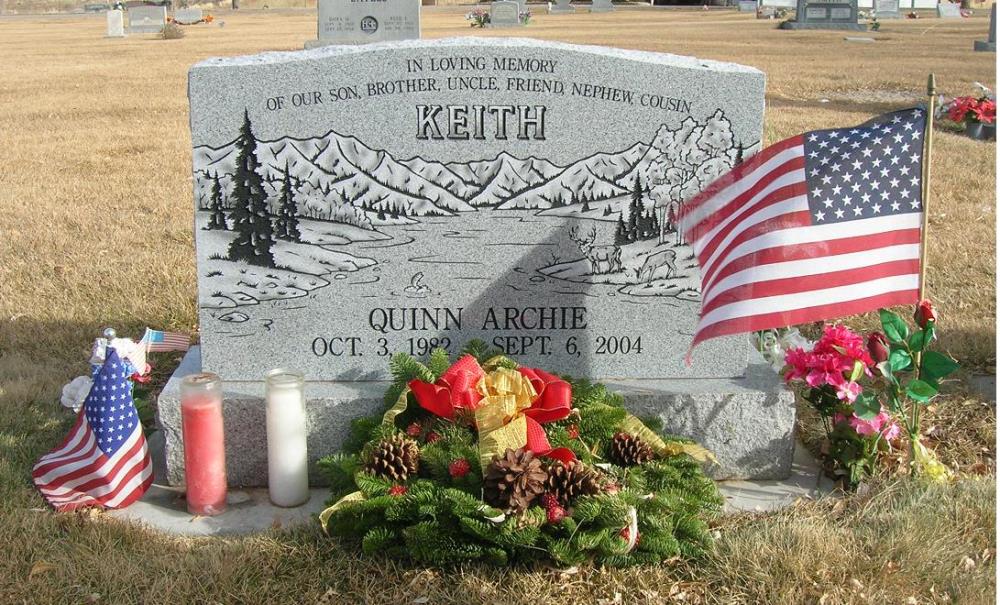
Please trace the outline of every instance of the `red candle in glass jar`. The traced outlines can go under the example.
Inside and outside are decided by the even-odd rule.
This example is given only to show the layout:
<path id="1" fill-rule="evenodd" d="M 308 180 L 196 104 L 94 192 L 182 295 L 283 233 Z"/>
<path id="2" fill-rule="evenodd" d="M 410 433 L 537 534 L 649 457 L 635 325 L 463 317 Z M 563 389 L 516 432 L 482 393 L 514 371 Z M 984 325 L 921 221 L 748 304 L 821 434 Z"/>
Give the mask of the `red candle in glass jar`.
<path id="1" fill-rule="evenodd" d="M 216 374 L 202 373 L 183 378 L 181 389 L 181 407 L 187 507 L 190 513 L 200 515 L 215 515 L 224 511 L 226 506 L 227 487 L 221 379 Z"/>

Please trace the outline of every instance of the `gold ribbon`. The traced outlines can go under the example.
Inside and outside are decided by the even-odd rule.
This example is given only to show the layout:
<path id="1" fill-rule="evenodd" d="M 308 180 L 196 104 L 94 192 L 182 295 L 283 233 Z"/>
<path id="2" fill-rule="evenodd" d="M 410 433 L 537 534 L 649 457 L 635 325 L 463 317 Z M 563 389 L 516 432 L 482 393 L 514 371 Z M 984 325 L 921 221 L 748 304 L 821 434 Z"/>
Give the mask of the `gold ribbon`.
<path id="1" fill-rule="evenodd" d="M 651 445 L 655 450 L 664 455 L 670 455 L 687 454 L 697 461 L 717 463 L 717 459 L 711 451 L 694 443 L 673 442 L 667 443 L 658 435 L 646 426 L 636 417 L 629 413 L 621 425 L 622 430 L 634 436 Z"/>
<path id="2" fill-rule="evenodd" d="M 356 491 L 343 497 L 334 504 L 321 512 L 319 518 L 324 534 L 327 534 L 327 524 L 331 516 L 338 510 L 350 504 L 366 500 L 364 494 L 360 491 Z"/>
<path id="3" fill-rule="evenodd" d="M 382 424 L 385 425 L 393 425 L 397 416 L 406 410 L 408 403 L 408 396 L 411 391 L 409 387 L 405 387 L 397 399 L 394 405 L 384 413 Z"/>
<path id="4" fill-rule="evenodd" d="M 528 379 L 515 370 L 503 367 L 496 367 L 481 380 L 477 388 L 484 397 L 474 414 L 479 434 L 479 449 L 481 466 L 484 470 L 496 455 L 501 455 L 508 449 L 517 449 L 525 446 L 527 442 L 527 419 L 521 412 L 530 408 L 537 395 L 534 388 Z"/>

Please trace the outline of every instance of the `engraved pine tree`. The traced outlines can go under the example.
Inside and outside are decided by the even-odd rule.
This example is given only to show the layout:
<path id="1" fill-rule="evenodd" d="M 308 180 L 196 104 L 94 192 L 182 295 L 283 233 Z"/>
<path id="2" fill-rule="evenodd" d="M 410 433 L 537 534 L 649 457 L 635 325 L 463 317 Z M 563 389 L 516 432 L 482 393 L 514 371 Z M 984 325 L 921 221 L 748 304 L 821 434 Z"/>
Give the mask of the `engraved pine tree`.
<path id="1" fill-rule="evenodd" d="M 253 133 L 248 113 L 245 110 L 245 119 L 236 143 L 238 151 L 235 168 L 233 198 L 234 205 L 231 216 L 233 220 L 233 230 L 237 235 L 230 245 L 228 252 L 229 261 L 244 261 L 256 265 L 270 267 L 275 266 L 272 250 L 274 239 L 270 214 L 268 210 L 267 199 L 256 151 L 256 140 Z"/>
<path id="2" fill-rule="evenodd" d="M 275 224 L 275 236 L 279 239 L 298 242 L 302 240 L 298 222 L 298 213 L 289 165 L 287 161 L 286 162 L 279 202 L 278 217 Z"/>
<path id="3" fill-rule="evenodd" d="M 211 213 L 207 229 L 212 230 L 227 230 L 227 224 L 224 211 L 223 195 L 221 185 L 217 172 L 212 176 L 213 180 L 209 209 Z"/>

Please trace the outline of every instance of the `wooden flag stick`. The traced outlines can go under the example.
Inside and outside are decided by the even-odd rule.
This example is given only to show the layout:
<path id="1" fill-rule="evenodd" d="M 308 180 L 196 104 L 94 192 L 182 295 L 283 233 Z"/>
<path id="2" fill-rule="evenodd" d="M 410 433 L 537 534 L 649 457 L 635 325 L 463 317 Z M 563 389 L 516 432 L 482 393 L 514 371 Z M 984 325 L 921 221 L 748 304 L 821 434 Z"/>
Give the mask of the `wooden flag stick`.
<path id="1" fill-rule="evenodd" d="M 922 220 L 920 254 L 919 300 L 924 300 L 926 295 L 926 278 L 930 197 L 931 156 L 936 99 L 936 85 L 935 76 L 932 72 L 928 77 L 927 86 L 927 94 L 928 98 L 923 149 L 921 185 Z"/>

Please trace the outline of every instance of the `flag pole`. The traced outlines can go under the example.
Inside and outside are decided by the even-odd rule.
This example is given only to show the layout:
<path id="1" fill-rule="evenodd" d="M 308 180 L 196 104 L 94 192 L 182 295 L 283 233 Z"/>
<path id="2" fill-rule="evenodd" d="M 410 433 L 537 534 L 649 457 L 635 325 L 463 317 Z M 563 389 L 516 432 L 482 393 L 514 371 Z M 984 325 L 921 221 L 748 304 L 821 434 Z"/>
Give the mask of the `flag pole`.
<path id="1" fill-rule="evenodd" d="M 926 296 L 926 281 L 928 229 L 930 198 L 931 157 L 936 98 L 936 82 L 934 73 L 930 73 L 927 82 L 927 93 L 928 99 L 924 138 L 921 186 L 922 218 L 920 257 L 919 300 L 924 300 Z"/>

